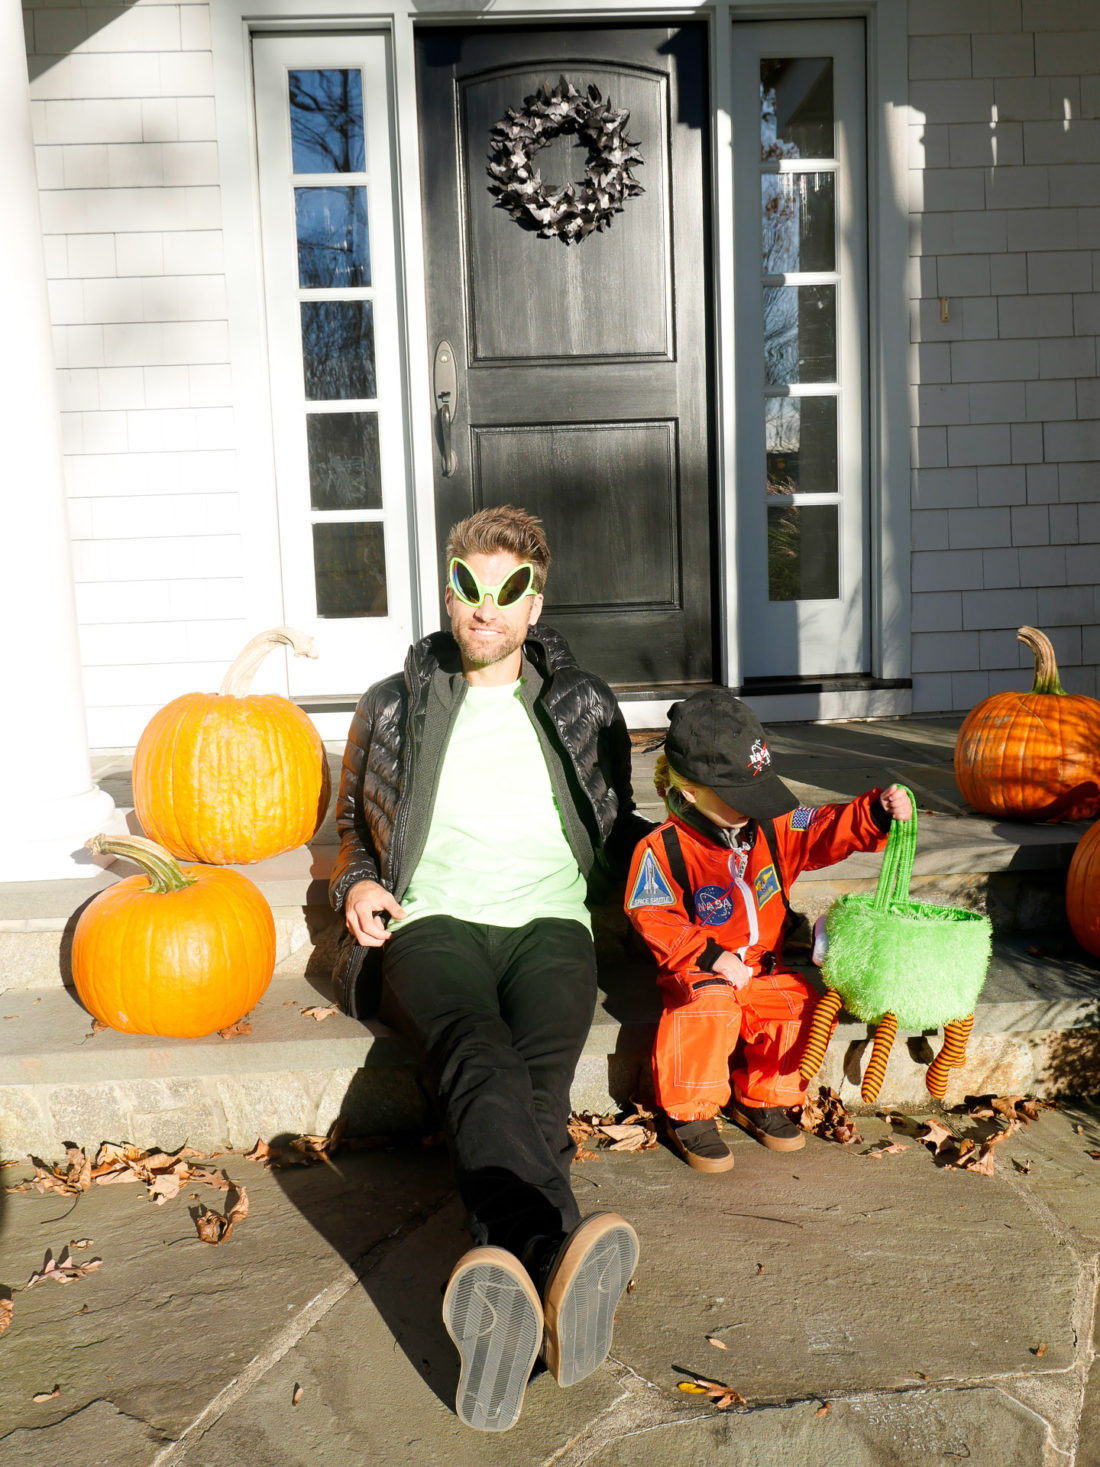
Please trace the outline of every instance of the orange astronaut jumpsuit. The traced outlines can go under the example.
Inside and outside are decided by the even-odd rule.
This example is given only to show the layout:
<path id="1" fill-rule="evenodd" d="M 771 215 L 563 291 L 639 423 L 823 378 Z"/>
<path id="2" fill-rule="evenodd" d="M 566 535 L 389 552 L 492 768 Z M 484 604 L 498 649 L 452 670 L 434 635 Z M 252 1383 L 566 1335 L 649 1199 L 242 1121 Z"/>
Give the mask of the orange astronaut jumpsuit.
<path id="1" fill-rule="evenodd" d="M 671 819 L 645 837 L 635 849 L 626 890 L 626 913 L 656 957 L 664 1005 L 653 1052 L 656 1100 L 675 1123 L 712 1118 L 731 1098 L 731 1080 L 742 1103 L 749 1106 L 793 1106 L 802 1105 L 807 1087 L 797 1067 L 817 996 L 801 977 L 783 964 L 782 945 L 787 906 L 784 896 L 800 872 L 833 864 L 854 852 L 883 848 L 890 820 L 877 802 L 877 788 L 847 804 L 801 807 L 772 821 L 775 859 L 764 832 L 755 821 L 740 831 L 723 832 L 694 812 Z M 732 951 L 753 970 L 750 981 L 736 990 L 712 970 L 722 951 Z M 743 1047 L 731 1075 L 731 1058 L 740 1036 Z"/>

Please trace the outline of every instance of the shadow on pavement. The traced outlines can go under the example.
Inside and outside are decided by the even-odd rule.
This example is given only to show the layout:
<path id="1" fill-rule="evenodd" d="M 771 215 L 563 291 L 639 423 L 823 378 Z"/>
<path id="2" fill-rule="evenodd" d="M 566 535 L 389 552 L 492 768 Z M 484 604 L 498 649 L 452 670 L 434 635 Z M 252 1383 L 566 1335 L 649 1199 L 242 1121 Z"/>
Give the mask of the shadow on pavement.
<path id="1" fill-rule="evenodd" d="M 326 1243 L 347 1262 L 399 1350 L 449 1410 L 453 1408 L 458 1375 L 458 1357 L 441 1321 L 442 1291 L 453 1263 L 469 1245 L 447 1153 L 433 1136 L 408 1134 L 344 1141 L 330 1161 L 308 1166 L 272 1167 L 275 1176 L 286 1197 Z M 292 1138 L 276 1135 L 268 1145 L 285 1150 Z"/>

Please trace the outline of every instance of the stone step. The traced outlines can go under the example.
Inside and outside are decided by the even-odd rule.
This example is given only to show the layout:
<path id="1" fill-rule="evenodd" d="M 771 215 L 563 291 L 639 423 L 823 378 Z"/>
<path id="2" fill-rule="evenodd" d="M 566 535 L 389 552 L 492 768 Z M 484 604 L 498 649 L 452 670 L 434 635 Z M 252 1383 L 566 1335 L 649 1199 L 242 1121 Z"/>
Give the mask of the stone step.
<path id="1" fill-rule="evenodd" d="M 914 899 L 986 912 L 1000 934 L 1020 934 L 1064 922 L 1064 874 L 1086 824 L 1035 825 L 990 820 L 978 815 L 923 813 L 911 892 Z M 73 929 L 82 909 L 97 894 L 133 871 L 129 863 L 119 862 L 83 880 L 0 884 L 0 988 L 64 986 L 71 982 L 68 957 Z M 327 897 L 327 884 L 337 846 L 319 842 L 254 865 L 235 868 L 257 883 L 271 905 L 276 919 L 278 973 L 321 977 L 331 971 L 331 949 L 337 933 Z M 881 856 L 860 854 L 820 871 L 807 872 L 793 885 L 792 902 L 812 919 L 826 912 L 836 897 L 846 892 L 869 892 L 875 889 Z M 639 806 L 649 819 L 661 819 L 661 807 L 652 801 Z"/>
<path id="2" fill-rule="evenodd" d="M 323 1133 L 342 1115 L 355 1133 L 382 1133 L 431 1125 L 404 1042 L 377 1023 L 364 1025 L 337 1013 L 319 1023 L 301 1013 L 304 1006 L 328 1003 L 326 986 L 300 975 L 278 976 L 251 1014 L 252 1032 L 246 1036 L 184 1040 L 93 1032 L 89 1016 L 64 987 L 9 989 L 0 996 L 0 1159 L 63 1156 L 66 1142 L 93 1148 L 106 1139 L 173 1148 L 187 1142 L 203 1150 L 250 1146 L 258 1136 Z M 1056 931 L 1039 939 L 997 938 L 990 975 L 977 1012 L 966 1069 L 953 1072 L 946 1099 L 950 1105 L 967 1093 L 1031 1093 L 1045 1096 L 1094 1090 L 1100 1067 L 1100 966 Z M 601 964 L 601 997 L 571 1093 L 575 1109 L 603 1113 L 621 1108 L 649 1087 L 649 1052 L 659 1009 L 652 968 L 623 961 Z M 878 1105 L 928 1108 L 923 1069 L 939 1039 L 898 1034 Z M 844 1020 L 832 1042 L 819 1080 L 858 1104 L 858 1068 L 868 1055 L 866 1025 Z"/>

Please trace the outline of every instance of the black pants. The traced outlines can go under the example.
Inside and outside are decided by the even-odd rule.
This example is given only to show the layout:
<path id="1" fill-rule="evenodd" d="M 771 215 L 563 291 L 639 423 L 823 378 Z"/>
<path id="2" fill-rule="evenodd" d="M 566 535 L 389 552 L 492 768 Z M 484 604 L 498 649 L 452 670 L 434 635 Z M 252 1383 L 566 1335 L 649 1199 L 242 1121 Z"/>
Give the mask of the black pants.
<path id="1" fill-rule="evenodd" d="M 519 1255 L 531 1237 L 559 1235 L 580 1221 L 569 1181 L 574 1148 L 567 1129 L 570 1085 L 593 1017 L 596 993 L 595 955 L 590 935 L 579 922 L 544 918 L 515 929 L 469 923 L 432 915 L 401 928 L 385 943 L 380 1017 L 413 1044 L 442 1108 L 445 1130 L 474 1243 L 499 1245 Z"/>

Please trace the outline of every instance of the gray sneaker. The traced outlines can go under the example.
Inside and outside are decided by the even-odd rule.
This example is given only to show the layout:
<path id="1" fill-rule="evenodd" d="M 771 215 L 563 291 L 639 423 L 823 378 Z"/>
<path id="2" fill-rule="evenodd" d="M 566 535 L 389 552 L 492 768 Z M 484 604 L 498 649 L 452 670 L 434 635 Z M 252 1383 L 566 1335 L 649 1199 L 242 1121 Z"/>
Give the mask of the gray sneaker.
<path id="1" fill-rule="evenodd" d="M 456 1395 L 456 1412 L 464 1424 L 480 1431 L 507 1431 L 519 1420 L 525 1388 L 543 1339 L 543 1309 L 537 1290 L 517 1257 L 499 1247 L 477 1247 L 464 1254 L 454 1267 L 444 1292 L 443 1322 L 460 1355 L 461 1369 Z"/>
<path id="2" fill-rule="evenodd" d="M 582 1221 L 568 1234 L 548 1274 L 544 1293 L 545 1337 L 544 1357 L 547 1367 L 560 1386 L 571 1386 L 597 1370 L 609 1354 L 616 1308 L 633 1275 L 639 1255 L 639 1242 L 634 1228 L 616 1213 L 595 1214 Z"/>

